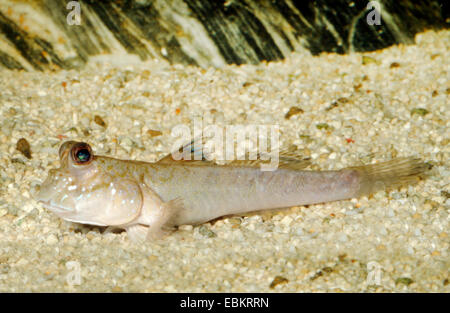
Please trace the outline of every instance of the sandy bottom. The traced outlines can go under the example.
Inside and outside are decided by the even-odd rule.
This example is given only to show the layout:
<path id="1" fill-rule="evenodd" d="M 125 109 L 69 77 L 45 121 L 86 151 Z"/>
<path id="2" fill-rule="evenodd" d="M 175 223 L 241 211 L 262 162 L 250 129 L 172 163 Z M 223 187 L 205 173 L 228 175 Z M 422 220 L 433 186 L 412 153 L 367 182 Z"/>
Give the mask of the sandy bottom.
<path id="1" fill-rule="evenodd" d="M 0 291 L 81 291 L 208 292 L 393 291 L 449 291 L 449 167 L 450 31 L 420 33 L 415 46 L 397 46 L 378 52 L 343 56 L 331 54 L 317 57 L 297 54 L 282 62 L 249 66 L 228 66 L 222 69 L 202 69 L 151 62 L 126 66 L 106 63 L 100 58 L 82 71 L 61 71 L 53 74 L 0 71 Z M 131 244 L 125 232 L 104 234 L 101 229 L 63 221 L 45 209 L 32 198 L 32 189 L 43 181 L 49 169 L 59 166 L 58 149 L 62 141 L 69 139 L 88 141 L 97 153 L 119 158 L 154 161 L 170 151 L 176 138 L 171 136 L 172 128 L 183 123 L 191 127 L 194 119 L 201 116 L 205 125 L 253 124 L 279 125 L 281 145 L 313 159 L 312 169 L 334 169 L 405 156 L 417 156 L 433 164 L 432 176 L 416 185 L 389 192 L 379 192 L 372 197 L 287 209 L 278 213 L 229 218 L 195 227 L 184 226 L 160 243 Z M 25 138 L 31 146 L 31 160 L 15 148 L 19 138 Z"/>

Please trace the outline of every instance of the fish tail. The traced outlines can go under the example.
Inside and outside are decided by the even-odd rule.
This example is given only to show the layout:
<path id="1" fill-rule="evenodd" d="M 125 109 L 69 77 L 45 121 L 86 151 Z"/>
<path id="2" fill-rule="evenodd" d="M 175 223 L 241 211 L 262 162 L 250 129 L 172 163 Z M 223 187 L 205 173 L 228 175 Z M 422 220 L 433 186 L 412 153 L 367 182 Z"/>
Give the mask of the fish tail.
<path id="1" fill-rule="evenodd" d="M 428 170 L 433 166 L 417 158 L 405 157 L 407 158 L 398 158 L 390 161 L 367 165 L 349 168 L 358 172 L 359 182 L 359 189 L 357 192 L 356 197 L 373 194 L 378 191 L 383 190 L 397 188 L 402 186 L 416 183 L 421 179 L 425 177 Z"/>

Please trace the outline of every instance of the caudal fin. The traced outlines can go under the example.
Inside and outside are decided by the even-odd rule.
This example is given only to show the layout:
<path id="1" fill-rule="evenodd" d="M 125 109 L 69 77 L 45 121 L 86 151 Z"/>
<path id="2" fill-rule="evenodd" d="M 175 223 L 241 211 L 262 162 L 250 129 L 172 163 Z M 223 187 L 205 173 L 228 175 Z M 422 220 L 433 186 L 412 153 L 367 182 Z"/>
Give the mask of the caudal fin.
<path id="1" fill-rule="evenodd" d="M 360 179 L 360 187 L 357 196 L 369 195 L 381 190 L 391 189 L 406 185 L 415 183 L 425 176 L 426 173 L 432 166 L 417 158 L 398 158 L 390 161 L 379 163 L 349 168 L 358 171 Z"/>

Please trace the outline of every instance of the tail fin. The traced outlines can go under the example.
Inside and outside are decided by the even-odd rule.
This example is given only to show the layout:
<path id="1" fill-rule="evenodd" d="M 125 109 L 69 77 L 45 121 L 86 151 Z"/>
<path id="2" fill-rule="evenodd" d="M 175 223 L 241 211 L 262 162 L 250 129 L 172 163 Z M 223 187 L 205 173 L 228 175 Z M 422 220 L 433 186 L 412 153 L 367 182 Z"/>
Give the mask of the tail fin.
<path id="1" fill-rule="evenodd" d="M 410 184 L 414 184 L 424 177 L 426 173 L 432 166 L 416 158 L 399 158 L 385 162 L 349 168 L 358 171 L 360 179 L 360 188 L 356 196 L 370 195 L 380 190 L 390 189 Z"/>

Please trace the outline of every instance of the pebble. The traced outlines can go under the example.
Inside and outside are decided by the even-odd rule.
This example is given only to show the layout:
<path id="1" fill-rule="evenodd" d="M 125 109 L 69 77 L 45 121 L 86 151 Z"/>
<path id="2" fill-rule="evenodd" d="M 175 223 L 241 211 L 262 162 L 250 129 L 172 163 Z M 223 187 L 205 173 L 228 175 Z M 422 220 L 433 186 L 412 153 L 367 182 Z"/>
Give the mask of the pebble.
<path id="1" fill-rule="evenodd" d="M 342 242 L 347 242 L 348 240 L 348 238 L 346 234 L 342 233 L 341 232 L 338 236 L 338 240 Z"/>
<path id="2" fill-rule="evenodd" d="M 54 234 L 51 234 L 47 237 L 46 242 L 49 245 L 53 245 L 57 243 L 58 243 L 58 239 L 57 238 Z"/>
<path id="3" fill-rule="evenodd" d="M 193 230 L 193 226 L 191 225 L 182 225 L 178 227 L 179 230 L 184 231 L 191 231 Z"/>
<path id="4" fill-rule="evenodd" d="M 289 216 L 285 216 L 281 221 L 281 224 L 285 226 L 286 227 L 290 225 L 292 223 L 293 219 Z"/>
<path id="5" fill-rule="evenodd" d="M 95 115 L 94 118 L 94 122 L 98 125 L 104 128 L 108 127 L 107 126 L 107 125 L 104 121 L 102 117 L 98 115 Z"/>
<path id="6" fill-rule="evenodd" d="M 272 289 L 276 287 L 278 285 L 287 283 L 290 281 L 286 278 L 281 276 L 276 276 L 270 284 L 269 288 L 270 287 Z"/>
<path id="7" fill-rule="evenodd" d="M 152 137 L 154 137 L 161 136 L 162 134 L 162 132 L 157 130 L 153 130 L 151 129 L 147 131 L 147 134 Z"/>
<path id="8" fill-rule="evenodd" d="M 30 145 L 26 139 L 24 138 L 22 138 L 18 140 L 16 145 L 16 149 L 22 153 L 26 158 L 30 159 L 32 158 L 31 153 L 31 149 Z"/>
<path id="9" fill-rule="evenodd" d="M 205 225 L 201 225 L 199 228 L 199 233 L 204 236 L 210 238 L 216 237 L 217 235 L 206 226 Z"/>
<path id="10" fill-rule="evenodd" d="M 289 119 L 293 116 L 301 113 L 305 113 L 304 112 L 301 108 L 297 107 L 291 107 L 287 113 L 285 115 L 285 119 Z"/>

